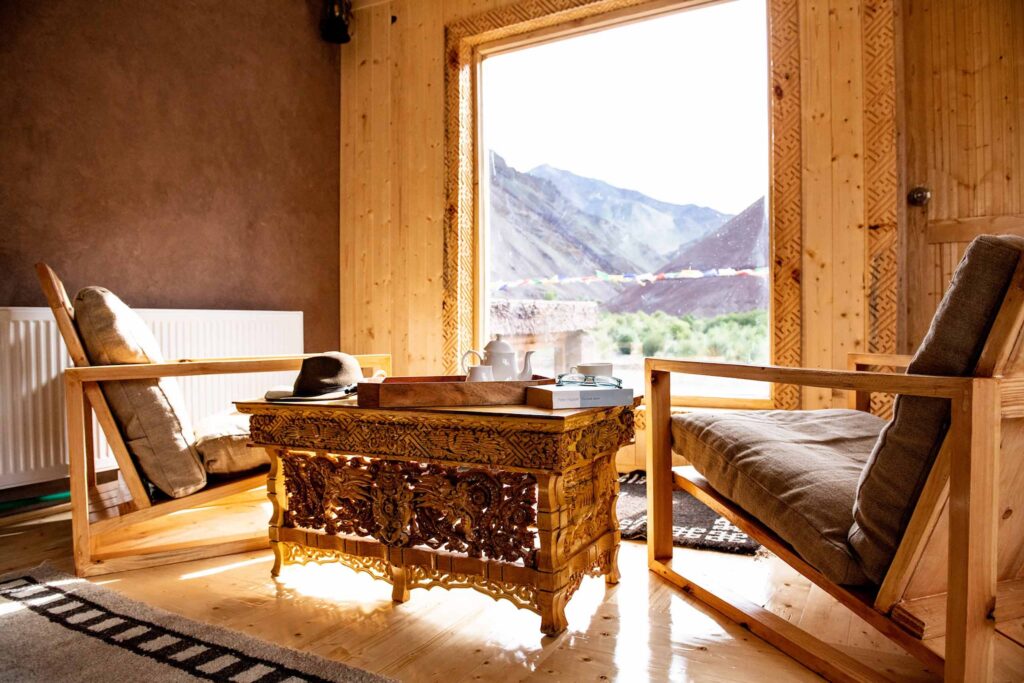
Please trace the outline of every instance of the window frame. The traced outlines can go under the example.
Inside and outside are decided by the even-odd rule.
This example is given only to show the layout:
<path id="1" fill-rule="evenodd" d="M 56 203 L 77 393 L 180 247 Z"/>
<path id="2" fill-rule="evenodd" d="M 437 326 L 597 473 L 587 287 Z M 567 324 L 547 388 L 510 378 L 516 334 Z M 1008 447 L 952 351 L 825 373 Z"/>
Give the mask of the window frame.
<path id="1" fill-rule="evenodd" d="M 444 250 L 443 357 L 446 372 L 455 373 L 460 356 L 480 343 L 485 296 L 482 268 L 485 247 L 481 227 L 481 208 L 486 200 L 486 168 L 480 147 L 481 65 L 483 57 L 571 36 L 709 5 L 719 0 L 550 0 L 545 3 L 522 3 L 455 22 L 446 26 L 446 130 L 445 147 L 447 198 Z M 797 367 L 801 364 L 801 176 L 798 0 L 766 0 L 769 56 L 769 131 L 770 135 L 769 222 L 770 354 L 773 364 Z M 772 384 L 770 399 L 750 399 L 674 396 L 674 404 L 701 407 L 758 408 L 798 408 L 801 399 L 798 387 Z"/>

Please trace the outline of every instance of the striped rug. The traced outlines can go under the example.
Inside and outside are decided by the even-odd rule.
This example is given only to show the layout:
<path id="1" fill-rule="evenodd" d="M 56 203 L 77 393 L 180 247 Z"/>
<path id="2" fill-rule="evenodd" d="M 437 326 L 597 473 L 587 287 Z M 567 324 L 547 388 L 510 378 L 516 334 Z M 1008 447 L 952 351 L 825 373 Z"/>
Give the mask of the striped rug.
<path id="1" fill-rule="evenodd" d="M 254 639 L 239 633 L 192 621 L 122 597 L 113 591 L 44 567 L 0 576 L 0 681 L 42 682 L 65 681 L 230 681 L 238 683 L 289 683 L 335 681 L 374 683 L 388 679 L 347 665 Z"/>

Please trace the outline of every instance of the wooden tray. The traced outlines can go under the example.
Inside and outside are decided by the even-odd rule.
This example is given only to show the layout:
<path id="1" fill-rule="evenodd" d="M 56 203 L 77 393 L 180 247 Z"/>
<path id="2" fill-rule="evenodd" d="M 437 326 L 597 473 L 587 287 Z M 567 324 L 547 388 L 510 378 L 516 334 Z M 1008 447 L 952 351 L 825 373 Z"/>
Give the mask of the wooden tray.
<path id="1" fill-rule="evenodd" d="M 496 405 L 522 405 L 526 403 L 526 387 L 555 383 L 554 379 L 534 375 L 532 380 L 519 380 L 480 382 L 466 382 L 464 376 L 387 377 L 382 383 L 362 382 L 358 384 L 357 403 L 360 407 L 377 408 L 442 407 Z"/>

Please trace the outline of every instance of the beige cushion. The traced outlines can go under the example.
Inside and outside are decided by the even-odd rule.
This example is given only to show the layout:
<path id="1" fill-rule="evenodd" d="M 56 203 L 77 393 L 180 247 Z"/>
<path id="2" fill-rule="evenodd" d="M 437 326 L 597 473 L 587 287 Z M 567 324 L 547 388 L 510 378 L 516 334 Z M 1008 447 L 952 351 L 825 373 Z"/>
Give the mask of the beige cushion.
<path id="1" fill-rule="evenodd" d="M 249 417 L 233 410 L 229 410 L 212 415 L 199 421 L 195 427 L 196 445 L 206 470 L 209 474 L 230 474 L 248 471 L 269 464 L 269 455 L 264 448 L 248 448 L 249 434 Z"/>
<path id="2" fill-rule="evenodd" d="M 185 496 L 206 486 L 206 475 L 193 444 L 193 431 L 177 384 L 171 377 L 157 380 L 142 380 L 102 382 L 102 389 L 131 453 L 150 482 L 166 494 L 173 497 Z M 75 320 L 91 363 L 101 365 L 150 363 L 164 361 L 154 336 L 143 320 L 116 296 L 104 288 L 88 287 L 79 291 L 74 300 Z"/>
<path id="3" fill-rule="evenodd" d="M 881 583 L 891 563 L 949 426 L 950 410 L 949 400 L 898 395 L 895 402 L 893 418 L 883 431 L 858 484 L 854 513 L 855 522 L 850 529 L 849 541 L 865 573 L 876 583 Z M 1020 257 L 1024 239 L 1010 236 L 983 236 L 974 240 L 968 248 L 934 317 L 929 330 L 908 368 L 908 373 L 929 375 L 966 376 L 972 374 Z"/>
<path id="4" fill-rule="evenodd" d="M 799 555 L 831 580 L 841 584 L 864 584 L 868 582 L 846 542 L 853 519 L 853 502 L 860 473 L 885 422 L 865 412 L 849 410 L 821 410 L 813 411 L 762 411 L 700 412 L 672 415 L 673 448 L 691 462 L 714 488 L 767 526 L 793 547 Z"/>

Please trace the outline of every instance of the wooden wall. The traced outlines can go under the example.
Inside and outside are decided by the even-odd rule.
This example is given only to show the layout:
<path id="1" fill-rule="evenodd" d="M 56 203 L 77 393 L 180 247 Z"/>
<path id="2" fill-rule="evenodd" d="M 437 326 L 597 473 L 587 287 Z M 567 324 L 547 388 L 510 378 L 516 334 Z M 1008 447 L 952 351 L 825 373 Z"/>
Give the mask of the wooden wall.
<path id="1" fill-rule="evenodd" d="M 953 2 L 946 0 L 905 0 L 906 111 L 908 147 L 908 186 L 924 186 L 932 192 L 927 206 L 908 210 L 906 264 L 907 281 L 906 314 L 908 322 L 907 348 L 913 348 L 924 335 L 936 306 L 971 238 L 982 232 L 1024 234 L 1024 3 L 1019 0 L 980 0 Z"/>
<path id="2" fill-rule="evenodd" d="M 804 366 L 845 369 L 847 353 L 858 351 L 896 351 L 869 344 L 868 310 L 872 284 L 868 256 L 871 238 L 868 226 L 894 237 L 896 229 L 897 197 L 895 97 L 894 9 L 891 0 L 801 0 L 803 182 Z M 842 406 L 843 396 L 823 389 L 805 389 L 805 407 Z M 878 42 L 889 45 L 888 54 L 879 54 Z M 889 32 L 887 36 L 876 36 L 877 31 Z"/>
<path id="3" fill-rule="evenodd" d="M 443 227 L 445 200 L 443 157 L 444 26 L 453 21 L 508 4 L 511 0 L 356 0 L 352 43 L 342 49 L 341 218 L 341 347 L 354 352 L 389 351 L 396 357 L 396 372 L 434 372 L 440 367 Z M 891 0 L 880 0 L 866 5 L 854 0 L 800 0 L 804 233 L 803 286 L 804 308 L 803 345 L 805 366 L 845 368 L 847 352 L 866 349 L 868 210 L 865 123 L 866 20 L 873 12 L 887 13 L 891 24 Z M 830 404 L 834 398 L 825 391 L 804 395 L 808 405 Z"/>

